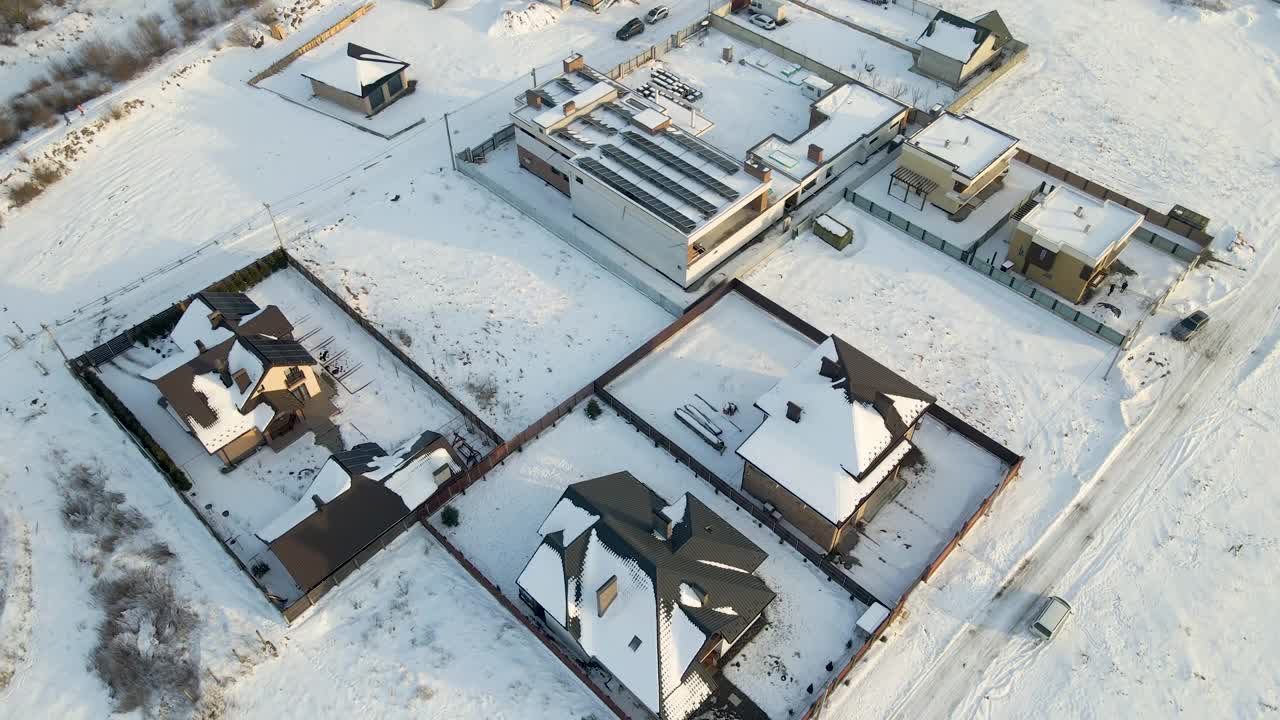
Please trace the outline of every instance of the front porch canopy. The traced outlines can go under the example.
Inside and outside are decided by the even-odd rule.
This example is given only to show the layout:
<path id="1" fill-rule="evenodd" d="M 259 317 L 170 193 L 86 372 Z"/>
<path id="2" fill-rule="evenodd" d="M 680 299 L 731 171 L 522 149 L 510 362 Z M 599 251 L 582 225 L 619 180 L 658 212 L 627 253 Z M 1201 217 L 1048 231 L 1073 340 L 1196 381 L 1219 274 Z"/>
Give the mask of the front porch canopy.
<path id="1" fill-rule="evenodd" d="M 913 193 L 919 196 L 919 204 L 915 207 L 922 210 L 927 196 L 938 187 L 938 183 L 928 178 L 923 175 L 904 166 L 899 166 L 890 176 L 888 191 L 889 196 L 909 204 L 908 197 Z M 902 187 L 902 197 L 894 194 L 895 187 Z"/>

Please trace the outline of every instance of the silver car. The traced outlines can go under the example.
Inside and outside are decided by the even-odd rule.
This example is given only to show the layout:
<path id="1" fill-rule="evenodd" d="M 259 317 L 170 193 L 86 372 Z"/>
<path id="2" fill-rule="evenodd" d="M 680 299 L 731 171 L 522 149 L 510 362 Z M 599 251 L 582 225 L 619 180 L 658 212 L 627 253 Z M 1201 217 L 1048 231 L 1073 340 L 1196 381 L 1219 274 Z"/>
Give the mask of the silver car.
<path id="1" fill-rule="evenodd" d="M 1065 600 L 1056 596 L 1050 596 L 1035 617 L 1031 625 L 1032 632 L 1043 639 L 1051 639 L 1063 625 L 1071 612 L 1071 607 Z"/>
<path id="2" fill-rule="evenodd" d="M 1209 318 L 1208 314 L 1201 310 L 1197 310 L 1185 318 L 1172 328 L 1171 334 L 1176 340 L 1183 341 L 1189 340 L 1203 329 L 1209 323 Z"/>

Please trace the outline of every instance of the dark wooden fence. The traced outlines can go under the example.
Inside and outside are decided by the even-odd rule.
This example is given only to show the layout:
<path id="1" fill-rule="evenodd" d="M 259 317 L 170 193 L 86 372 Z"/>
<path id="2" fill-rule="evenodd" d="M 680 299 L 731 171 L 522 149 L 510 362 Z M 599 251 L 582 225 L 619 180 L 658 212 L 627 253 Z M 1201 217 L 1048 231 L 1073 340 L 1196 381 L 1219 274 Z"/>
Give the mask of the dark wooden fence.
<path id="1" fill-rule="evenodd" d="M 1190 240 L 1202 248 L 1207 246 L 1213 241 L 1213 236 L 1112 190 L 1020 148 L 1015 155 L 1016 159 L 1098 199 L 1109 200 L 1125 206 L 1145 216 L 1146 221 Z"/>

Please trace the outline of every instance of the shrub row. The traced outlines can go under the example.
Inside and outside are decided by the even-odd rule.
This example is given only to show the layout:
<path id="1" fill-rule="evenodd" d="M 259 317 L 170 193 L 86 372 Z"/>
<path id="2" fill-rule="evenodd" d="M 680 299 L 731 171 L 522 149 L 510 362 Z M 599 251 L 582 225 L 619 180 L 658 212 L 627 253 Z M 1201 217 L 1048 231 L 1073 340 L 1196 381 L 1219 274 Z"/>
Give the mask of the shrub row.
<path id="1" fill-rule="evenodd" d="M 92 393 L 107 410 L 144 446 L 173 486 L 183 492 L 190 491 L 192 484 L 180 467 L 176 465 L 164 449 L 159 446 L 130 410 L 103 382 L 93 369 L 76 365 L 73 369 L 84 381 Z"/>

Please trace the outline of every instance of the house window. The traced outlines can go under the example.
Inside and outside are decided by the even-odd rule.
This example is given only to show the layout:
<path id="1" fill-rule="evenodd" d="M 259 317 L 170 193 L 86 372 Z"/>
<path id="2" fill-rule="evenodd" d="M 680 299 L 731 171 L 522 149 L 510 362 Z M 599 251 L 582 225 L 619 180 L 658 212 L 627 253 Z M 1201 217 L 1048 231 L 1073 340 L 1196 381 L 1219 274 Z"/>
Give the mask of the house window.
<path id="1" fill-rule="evenodd" d="M 960 181 L 955 181 L 953 187 L 954 191 L 958 193 L 962 193 L 966 190 L 967 186 L 966 184 Z"/>
<path id="2" fill-rule="evenodd" d="M 1092 269 L 1088 266 L 1084 266 L 1081 270 L 1079 276 L 1080 279 L 1085 280 L 1089 279 L 1092 274 Z"/>
<path id="3" fill-rule="evenodd" d="M 583 184 L 583 179 L 582 181 L 581 177 L 575 177 L 576 182 L 580 184 Z"/>
<path id="4" fill-rule="evenodd" d="M 385 104 L 385 96 L 383 88 L 379 86 L 372 91 L 369 96 L 370 105 L 371 109 L 375 111 Z"/>
<path id="5" fill-rule="evenodd" d="M 633 636 L 629 644 L 629 648 L 634 652 L 639 648 L 641 644 L 641 639 L 637 636 Z"/>
<path id="6" fill-rule="evenodd" d="M 826 171 L 825 177 L 829 179 L 831 177 L 832 177 L 833 172 L 833 168 L 829 167 Z"/>
<path id="7" fill-rule="evenodd" d="M 305 375 L 300 368 L 295 366 L 290 368 L 286 374 L 285 379 L 286 385 L 289 387 L 305 382 Z"/>
<path id="8" fill-rule="evenodd" d="M 389 96 L 395 96 L 404 88 L 404 84 L 400 74 L 396 74 L 389 79 L 387 83 L 387 88 Z"/>
<path id="9" fill-rule="evenodd" d="M 299 403 L 305 403 L 310 397 L 309 393 L 305 384 L 303 384 L 289 390 L 289 391 Z"/>
<path id="10" fill-rule="evenodd" d="M 815 179 L 806 184 L 802 187 L 800 192 L 803 194 L 813 188 L 817 181 L 815 177 Z"/>

